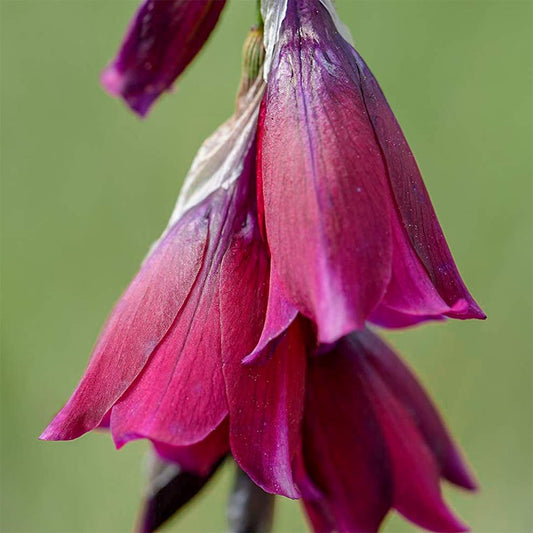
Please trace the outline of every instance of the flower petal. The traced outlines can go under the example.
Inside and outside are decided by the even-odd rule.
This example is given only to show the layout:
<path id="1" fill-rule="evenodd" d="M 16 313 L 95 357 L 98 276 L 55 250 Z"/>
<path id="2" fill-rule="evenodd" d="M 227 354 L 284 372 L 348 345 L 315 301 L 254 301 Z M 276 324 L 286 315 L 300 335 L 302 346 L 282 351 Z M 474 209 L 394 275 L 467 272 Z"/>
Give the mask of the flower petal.
<path id="1" fill-rule="evenodd" d="M 402 329 L 418 325 L 428 321 L 441 321 L 445 320 L 445 316 L 425 315 L 413 315 L 395 311 L 385 306 L 381 305 L 369 316 L 369 322 L 370 322 L 381 327 L 393 329 Z"/>
<path id="2" fill-rule="evenodd" d="M 388 455 L 380 427 L 361 382 L 356 359 L 357 355 L 339 349 L 309 359 L 303 437 L 305 463 L 310 477 L 324 494 L 322 499 L 306 499 L 306 506 L 311 512 L 310 517 L 316 531 L 362 532 L 368 533 L 377 531 L 382 521 L 392 505 L 392 488 Z"/>
<path id="3" fill-rule="evenodd" d="M 260 123 L 260 142 L 262 146 L 262 174 L 266 230 L 273 263 L 289 299 L 305 315 L 318 325 L 319 341 L 326 343 L 333 342 L 350 331 L 363 328 L 366 320 L 382 298 L 390 278 L 392 249 L 389 218 L 392 207 L 384 163 L 358 87 L 349 48 L 339 36 L 329 13 L 319 0 L 289 0 L 278 49 L 267 84 L 264 119 Z"/>
<path id="4" fill-rule="evenodd" d="M 415 160 L 401 129 L 376 80 L 362 58 L 352 49 L 353 54 L 357 67 L 365 104 L 386 162 L 389 178 L 397 209 L 410 241 L 441 297 L 451 308 L 460 300 L 468 301 L 468 309 L 449 313 L 453 318 L 485 318 L 484 314 L 468 291 L 457 269 L 432 205 Z"/>
<path id="5" fill-rule="evenodd" d="M 248 217 L 246 184 L 253 168 L 253 149 L 251 149 L 242 176 L 242 183 L 235 182 L 229 190 L 220 189 L 207 198 L 202 205 L 206 206 L 204 215 L 209 221 L 208 245 L 200 275 L 191 290 L 188 298 L 167 335 L 156 349 L 140 376 L 113 408 L 111 419 L 111 431 L 118 447 L 133 439 L 146 438 L 173 446 L 186 446 L 202 440 L 219 425 L 228 413 L 220 353 L 221 339 L 221 318 L 219 298 L 219 278 L 222 261 L 229 248 L 234 233 Z"/>
<path id="6" fill-rule="evenodd" d="M 215 27 L 226 0 L 144 0 L 133 20 L 116 58 L 102 73 L 102 84 L 110 94 L 122 97 L 132 109 L 142 116 L 146 115 L 153 103 L 164 91 L 169 90 L 176 79 L 196 56 Z"/>
<path id="7" fill-rule="evenodd" d="M 468 475 L 461 471 L 462 463 L 436 411 L 423 391 L 403 364 L 380 340 L 368 331 L 354 333 L 341 340 L 331 352 L 311 358 L 309 365 L 304 424 L 304 454 L 309 475 L 325 495 L 305 502 L 316 531 L 365 532 L 376 531 L 389 508 L 393 507 L 420 526 L 434 531 L 451 532 L 467 531 L 467 527 L 455 518 L 442 499 L 439 486 L 440 472 L 462 484 L 469 481 Z"/>
<path id="8" fill-rule="evenodd" d="M 439 487 L 439 470 L 434 457 L 408 412 L 393 396 L 379 376 L 367 367 L 364 371 L 365 383 L 373 407 L 382 429 L 390 460 L 394 491 L 393 506 L 408 519 L 423 528 L 438 532 L 459 532 L 468 531 L 468 528 L 455 517 L 443 501 Z"/>
<path id="9" fill-rule="evenodd" d="M 435 406 L 406 364 L 395 354 L 393 350 L 376 335 L 368 330 L 349 337 L 354 350 L 363 355 L 372 367 L 377 371 L 389 390 L 401 403 L 411 417 L 413 422 L 420 431 L 438 463 L 440 468 L 441 475 L 453 483 L 464 488 L 471 490 L 475 489 L 477 484 L 467 467 L 458 448 L 453 441 Z"/>
<path id="10" fill-rule="evenodd" d="M 179 222 L 160 242 L 146 261 L 112 312 L 97 343 L 85 374 L 65 407 L 61 410 L 41 436 L 45 440 L 68 440 L 76 438 L 98 426 L 115 401 L 123 394 L 141 371 L 152 352 L 166 334 L 186 299 L 203 263 L 208 231 L 206 219 L 193 212 Z"/>
<path id="11" fill-rule="evenodd" d="M 244 471 L 265 491 L 295 498 L 299 496 L 292 475 L 292 461 L 300 445 L 300 423 L 302 414 L 305 371 L 305 348 L 299 327 L 292 327 L 279 344 L 271 360 L 261 366 L 252 367 L 242 364 L 243 357 L 251 352 L 258 340 L 260 334 L 267 302 L 268 258 L 264 249 L 255 219 L 251 219 L 234 240 L 223 262 L 220 283 L 223 368 L 230 416 L 230 443 L 233 456 Z M 240 280 L 237 287 L 232 280 Z"/>
<path id="12" fill-rule="evenodd" d="M 446 316 L 454 316 L 468 311 L 468 303 L 463 299 L 457 300 L 451 308 L 440 296 L 415 252 L 401 223 L 396 216 L 393 216 L 393 257 L 392 276 L 385 295 L 379 306 L 370 316 L 369 320 L 379 325 L 387 327 L 405 327 L 429 320 L 441 320 Z"/>
<path id="13" fill-rule="evenodd" d="M 230 439 L 233 456 L 238 463 L 257 484 L 267 492 L 283 495 L 292 498 L 300 498 L 300 493 L 295 484 L 292 470 L 293 462 L 301 446 L 301 428 L 305 375 L 305 346 L 302 332 L 297 321 L 289 329 L 287 333 L 281 340 L 270 360 L 260 366 L 247 366 L 238 361 L 226 364 L 225 371 L 230 411 Z"/>
<path id="14" fill-rule="evenodd" d="M 246 364 L 258 364 L 266 362 L 273 354 L 277 345 L 279 338 L 286 332 L 290 325 L 296 318 L 298 311 L 285 297 L 275 270 L 271 267 L 270 274 L 270 280 L 268 302 L 265 321 L 260 339 L 254 349 L 243 361 Z"/>
<path id="15" fill-rule="evenodd" d="M 177 447 L 155 442 L 154 447 L 158 455 L 167 462 L 173 462 L 180 465 L 183 470 L 203 476 L 207 475 L 218 461 L 229 452 L 229 426 L 227 418 L 204 439 L 197 443 L 187 446 Z"/>

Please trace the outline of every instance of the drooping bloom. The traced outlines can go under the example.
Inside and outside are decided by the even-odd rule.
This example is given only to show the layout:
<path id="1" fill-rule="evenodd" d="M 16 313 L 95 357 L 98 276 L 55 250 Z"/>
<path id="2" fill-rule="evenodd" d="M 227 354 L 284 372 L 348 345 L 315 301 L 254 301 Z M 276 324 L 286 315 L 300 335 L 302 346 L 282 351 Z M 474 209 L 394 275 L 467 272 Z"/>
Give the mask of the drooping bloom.
<path id="1" fill-rule="evenodd" d="M 300 442 L 293 460 L 294 478 L 311 525 L 316 532 L 376 532 L 390 510 L 394 509 L 419 526 L 433 531 L 446 532 L 467 531 L 466 527 L 450 511 L 442 499 L 439 486 L 440 478 L 471 491 L 476 485 L 434 406 L 412 373 L 397 355 L 372 332 L 367 330 L 346 336 L 324 353 L 310 347 L 298 364 L 306 367 L 305 387 Z M 143 522 L 159 526 L 167 517 L 170 508 L 177 512 L 183 503 L 183 497 L 208 480 L 211 471 L 187 484 L 182 474 L 169 478 L 168 484 L 154 483 L 159 494 L 150 492 Z M 270 419 L 266 409 L 255 414 L 267 423 Z M 160 500 L 165 502 L 164 512 L 160 511 L 155 503 Z M 287 392 L 299 396 L 303 391 L 288 388 Z M 173 488 L 178 483 L 180 491 Z M 275 467 L 275 456 L 271 460 Z"/>
<path id="2" fill-rule="evenodd" d="M 169 90 L 176 79 L 185 69 L 201 49 L 213 30 L 225 5 L 226 0 L 144 0 L 131 23 L 126 36 L 117 56 L 102 74 L 102 83 L 111 94 L 122 97 L 134 111 L 143 116 L 147 113 L 154 102 L 163 92 Z"/>
<path id="3" fill-rule="evenodd" d="M 306 389 L 303 435 L 305 465 L 310 479 L 316 484 L 321 496 L 304 500 L 315 531 L 367 532 L 376 531 L 389 510 L 393 508 L 419 526 L 434 531 L 463 531 L 467 529 L 450 512 L 441 498 L 438 481 L 441 477 L 456 485 L 471 490 L 475 485 L 436 410 L 415 377 L 396 354 L 372 332 L 365 330 L 343 338 L 327 353 L 309 358 Z"/>
<path id="4" fill-rule="evenodd" d="M 367 320 L 386 327 L 402 327 L 433 318 L 485 318 L 482 312 L 467 290 L 456 268 L 414 158 L 395 118 L 372 73 L 348 41 L 346 31 L 338 20 L 330 0 L 264 0 L 265 32 L 267 38 L 267 86 L 259 127 L 259 196 L 272 262 L 287 298 L 306 316 L 317 323 L 320 341 L 330 343 L 354 330 L 361 330 Z"/>
<path id="5" fill-rule="evenodd" d="M 135 439 L 149 439 L 159 457 L 179 467 L 170 478 L 177 493 L 175 509 L 190 499 L 203 485 L 229 453 L 254 484 L 266 492 L 302 500 L 315 531 L 375 532 L 392 508 L 422 527 L 436 531 L 465 531 L 440 497 L 441 478 L 471 490 L 475 485 L 438 414 L 420 385 L 399 358 L 367 328 L 367 322 L 400 328 L 429 319 L 484 317 L 458 274 L 410 150 L 372 74 L 350 44 L 329 0 L 263 0 L 266 54 L 264 78 L 258 72 L 263 56 L 259 29 L 252 35 L 235 116 L 202 145 L 186 180 L 170 222 L 107 321 L 80 385 L 41 437 L 48 440 L 74 439 L 99 426 L 108 427 L 118 448 Z M 137 112 L 143 113 L 183 70 L 213 27 L 224 2 L 154 0 L 143 4 L 117 59 L 104 76 Z M 173 511 L 170 504 L 158 515 L 149 504 L 142 528 L 148 531 Z M 145 42 L 143 27 L 153 32 Z M 177 8 L 175 20 L 165 11 Z"/>
<path id="6" fill-rule="evenodd" d="M 263 329 L 270 285 L 275 287 L 275 280 L 270 280 L 270 263 L 267 249 L 260 234 L 256 209 L 255 168 L 257 118 L 264 85 L 260 76 L 241 97 L 235 117 L 219 129 L 203 146 L 194 162 L 168 226 L 108 319 L 83 377 L 71 398 L 40 437 L 46 440 L 67 440 L 76 438 L 99 426 L 108 426 L 118 448 L 134 439 L 149 438 L 161 457 L 176 461 L 189 470 L 206 473 L 228 450 L 256 483 L 267 491 L 295 498 L 300 496 L 292 470 L 292 462 L 300 446 L 306 347 L 303 328 L 297 323 L 290 327 L 260 367 L 245 366 L 242 361 L 255 347 Z"/>
<path id="7" fill-rule="evenodd" d="M 54 440 L 76 438 L 107 420 L 118 447 L 135 438 L 149 438 L 164 457 L 179 457 L 194 466 L 198 459 L 212 463 L 228 451 L 227 405 L 221 348 L 227 318 L 222 312 L 236 313 L 239 300 L 233 301 L 245 288 L 246 274 L 250 274 L 249 283 L 264 286 L 268 281 L 268 258 L 259 234 L 255 209 L 255 142 L 257 114 L 263 90 L 262 80 L 258 80 L 242 98 L 235 116 L 206 141 L 194 162 L 168 226 L 110 316 L 97 343 L 85 374 L 72 397 L 41 437 Z M 248 316 L 250 330 L 262 327 L 263 318 L 250 312 Z M 235 357 L 242 359 L 252 347 L 241 353 L 234 347 Z M 234 275 L 244 257 L 243 269 L 251 270 Z M 199 470 L 209 469 L 212 464 L 201 464 Z M 196 449 L 185 448 L 195 444 Z"/>

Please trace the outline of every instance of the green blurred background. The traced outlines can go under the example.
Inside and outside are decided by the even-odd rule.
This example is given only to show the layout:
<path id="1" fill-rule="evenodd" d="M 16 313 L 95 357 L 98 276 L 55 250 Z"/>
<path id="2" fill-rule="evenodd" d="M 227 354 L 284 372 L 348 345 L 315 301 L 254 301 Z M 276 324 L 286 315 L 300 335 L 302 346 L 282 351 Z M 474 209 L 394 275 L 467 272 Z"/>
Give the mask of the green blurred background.
<path id="1" fill-rule="evenodd" d="M 83 371 L 92 345 L 109 310 L 136 270 L 148 248 L 165 225 L 185 173 L 201 141 L 232 112 L 240 67 L 240 47 L 254 18 L 254 0 L 231 0 L 209 44 L 183 77 L 175 94 L 163 98 L 146 121 L 140 121 L 99 88 L 98 73 L 113 54 L 137 2 L 130 0 L 1 0 L 1 157 L 3 237 L 1 420 L 1 532 L 127 532 L 133 527 L 143 486 L 142 461 L 147 444 L 136 441 L 117 453 L 106 434 L 92 434 L 71 443 L 39 443 L 37 436 L 69 395 Z M 445 489 L 453 506 L 477 533 L 522 533 L 532 531 L 532 333 L 531 329 L 532 267 L 532 4 L 518 1 L 338 0 L 339 11 L 354 34 L 357 46 L 381 82 L 413 148 L 464 278 L 490 318 L 487 322 L 451 322 L 387 335 L 415 368 L 438 403 L 479 477 L 483 490 L 476 496 Z M 229 468 L 165 531 L 198 532 L 225 531 L 224 506 L 232 472 Z M 275 532 L 304 532 L 306 528 L 297 503 L 279 501 Z M 390 533 L 416 530 L 397 517 L 392 517 L 384 530 Z"/>

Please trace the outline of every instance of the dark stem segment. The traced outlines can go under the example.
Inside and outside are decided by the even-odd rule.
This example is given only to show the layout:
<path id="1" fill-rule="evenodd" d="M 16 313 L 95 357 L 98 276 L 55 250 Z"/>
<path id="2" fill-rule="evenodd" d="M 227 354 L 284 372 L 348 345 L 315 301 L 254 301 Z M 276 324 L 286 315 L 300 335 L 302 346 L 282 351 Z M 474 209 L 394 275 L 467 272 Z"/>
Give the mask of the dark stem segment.
<path id="1" fill-rule="evenodd" d="M 229 526 L 229 533 L 270 533 L 272 529 L 274 512 L 274 496 L 265 492 L 254 483 L 238 466 L 237 468 L 233 490 L 228 503 L 227 515 Z"/>
<path id="2" fill-rule="evenodd" d="M 179 465 L 164 461 L 154 455 L 151 461 L 147 491 L 144 505 L 137 529 L 141 533 L 151 533 L 155 531 L 199 493 L 223 462 L 224 457 L 216 464 L 207 475 L 203 476 L 184 471 Z"/>

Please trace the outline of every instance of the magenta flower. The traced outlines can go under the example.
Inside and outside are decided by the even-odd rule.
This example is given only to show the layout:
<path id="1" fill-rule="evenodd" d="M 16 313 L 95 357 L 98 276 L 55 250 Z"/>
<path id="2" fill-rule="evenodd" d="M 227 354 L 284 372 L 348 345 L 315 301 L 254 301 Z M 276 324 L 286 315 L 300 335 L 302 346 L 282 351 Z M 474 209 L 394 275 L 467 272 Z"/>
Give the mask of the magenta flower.
<path id="1" fill-rule="evenodd" d="M 274 358 L 287 358 L 291 352 L 301 355 L 293 358 L 292 368 L 287 368 L 276 377 L 287 379 L 306 374 L 304 387 L 280 387 L 277 380 L 272 385 L 285 395 L 277 398 L 285 405 L 298 405 L 298 410 L 292 410 L 294 426 L 301 428 L 294 450 L 292 473 L 295 487 L 302 495 L 304 507 L 314 532 L 376 532 L 391 509 L 396 510 L 417 525 L 432 531 L 456 532 L 469 530 L 452 513 L 443 501 L 439 486 L 440 478 L 469 490 L 475 489 L 476 485 L 435 408 L 414 376 L 397 355 L 374 334 L 368 330 L 353 333 L 340 341 L 327 352 L 318 353 L 309 346 L 310 336 L 300 336 L 299 342 L 307 340 L 307 351 L 297 347 L 293 328 L 290 351 L 276 351 Z M 150 496 L 144 515 L 145 531 L 153 531 L 184 503 L 183 496 L 192 497 L 209 478 L 216 463 L 213 459 L 211 468 L 193 475 L 181 471 L 167 483 L 156 483 L 157 491 L 163 492 L 166 505 L 163 512 L 153 503 L 158 501 L 157 493 Z M 285 432 L 286 425 L 276 416 L 271 416 L 276 404 L 260 403 L 261 410 L 248 411 L 250 426 L 257 430 L 257 418 L 261 419 L 265 429 L 255 435 L 261 440 L 271 424 Z M 248 456 L 259 453 L 264 441 L 256 444 L 246 426 L 241 425 L 233 433 L 232 453 L 237 439 L 246 439 Z M 263 481 L 268 467 L 261 473 L 257 467 L 250 469 L 249 464 L 245 469 L 257 481 Z M 258 384 L 265 376 L 259 366 L 255 375 Z M 270 467 L 275 473 L 277 456 L 270 456 Z M 242 456 L 235 455 L 241 467 L 246 464 Z M 247 410 L 246 403 L 241 395 L 240 409 Z M 298 328 L 306 328 L 305 322 L 298 318 Z M 285 394 L 293 397 L 287 403 Z M 234 383 L 238 388 L 243 381 Z"/>
<path id="2" fill-rule="evenodd" d="M 307 472 L 323 496 L 304 500 L 314 531 L 366 532 L 376 531 L 389 510 L 393 508 L 419 526 L 433 531 L 450 532 L 468 530 L 451 513 L 441 498 L 438 481 L 441 477 L 456 485 L 471 490 L 476 486 L 432 403 L 413 375 L 396 354 L 369 330 L 345 336 L 329 353 L 309 358 L 308 363 L 303 439 Z"/>
<path id="3" fill-rule="evenodd" d="M 226 0 L 144 0 L 131 24 L 118 55 L 102 74 L 102 83 L 111 94 L 122 97 L 134 111 L 143 116 L 147 113 L 154 102 L 163 92 L 169 90 L 175 80 L 185 69 L 198 53 L 216 25 Z"/>
<path id="4" fill-rule="evenodd" d="M 97 343 L 85 374 L 72 397 L 43 434 L 42 439 L 59 440 L 76 438 L 102 424 L 108 424 L 118 447 L 135 438 L 149 438 L 166 458 L 188 456 L 187 463 L 202 462 L 200 470 L 205 471 L 228 450 L 227 423 L 228 411 L 222 366 L 221 346 L 226 342 L 228 322 L 240 308 L 239 296 L 246 290 L 246 275 L 256 295 L 256 284 L 267 287 L 269 261 L 259 233 L 255 208 L 255 135 L 258 109 L 263 90 L 262 82 L 258 81 L 241 101 L 238 113 L 205 142 L 194 163 L 168 227 L 113 311 Z M 252 347 L 242 346 L 243 353 L 234 345 L 225 352 L 238 362 L 251 351 Z M 259 310 L 254 323 L 251 311 L 249 316 L 251 333 L 264 324 Z"/>
<path id="5" fill-rule="evenodd" d="M 374 77 L 352 46 L 330 0 L 263 0 L 265 58 L 261 30 L 253 31 L 247 43 L 243 78 L 235 115 L 204 143 L 192 165 L 168 225 L 108 319 L 82 379 L 69 401 L 40 437 L 46 440 L 72 440 L 100 426 L 108 428 L 118 448 L 135 439 L 149 439 L 160 461 L 157 468 L 174 468 L 163 488 L 165 505 L 150 497 L 140 529 L 150 532 L 199 491 L 227 455 L 231 455 L 245 474 L 245 488 L 302 500 L 315 532 L 376 532 L 391 508 L 428 530 L 448 532 L 466 531 L 447 507 L 440 493 L 440 479 L 470 490 L 476 486 L 434 406 L 407 367 L 368 327 L 368 322 L 387 327 L 404 327 L 435 318 L 485 318 L 458 273 L 410 149 Z M 215 25 L 225 1 L 189 0 L 149 0 L 142 5 L 115 62 L 104 72 L 104 85 L 142 115 L 191 61 Z M 258 515 L 256 523 L 269 523 L 268 517 Z"/>
<path id="6" fill-rule="evenodd" d="M 368 320 L 387 327 L 402 327 L 433 318 L 481 318 L 485 316 L 467 290 L 457 270 L 413 156 L 398 124 L 371 72 L 357 53 L 341 34 L 343 29 L 327 7 L 331 2 L 316 0 L 289 0 L 278 2 L 268 0 L 267 4 L 265 33 L 277 35 L 277 41 L 270 45 L 271 63 L 259 129 L 260 158 L 259 168 L 266 232 L 273 263 L 287 297 L 301 312 L 317 324 L 320 342 L 332 342 L 354 330 L 361 329 Z M 272 28 L 267 25 L 271 19 L 278 25 Z M 285 7 L 285 18 L 278 14 Z"/>

